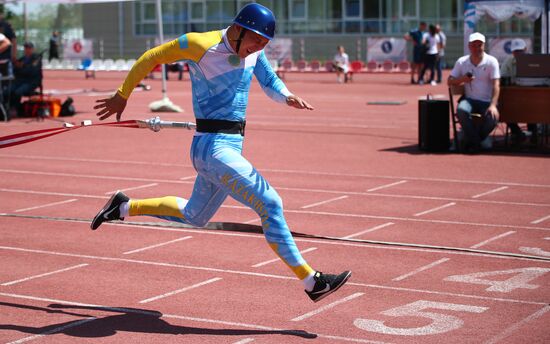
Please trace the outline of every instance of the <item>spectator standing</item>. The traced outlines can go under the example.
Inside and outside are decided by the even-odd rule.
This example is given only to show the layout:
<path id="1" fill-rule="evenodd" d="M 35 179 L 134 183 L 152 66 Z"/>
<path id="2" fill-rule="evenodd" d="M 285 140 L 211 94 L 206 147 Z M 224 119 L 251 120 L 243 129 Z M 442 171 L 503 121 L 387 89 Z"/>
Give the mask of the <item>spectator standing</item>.
<path id="1" fill-rule="evenodd" d="M 49 50 L 48 61 L 50 61 L 55 58 L 55 59 L 59 59 L 59 53 L 60 39 L 59 32 L 57 31 L 53 31 L 49 41 Z"/>
<path id="2" fill-rule="evenodd" d="M 501 67 L 501 76 L 503 81 L 503 85 L 516 84 L 516 60 L 518 56 L 525 53 L 526 49 L 526 44 L 524 40 L 518 38 L 511 41 L 511 47 L 512 55 L 507 57 Z M 527 135 L 522 131 L 517 123 L 506 123 L 511 130 L 512 136 L 512 141 L 519 143 L 525 139 Z M 527 128 L 531 135 L 531 141 L 536 143 L 537 137 L 537 123 L 528 123 Z"/>
<path id="3" fill-rule="evenodd" d="M 437 83 L 441 83 L 442 81 L 442 71 L 446 66 L 444 58 L 445 54 L 446 41 L 447 39 L 445 34 L 441 29 L 441 28 L 440 24 L 436 24 L 436 32 L 439 36 L 440 40 L 440 45 L 438 57 L 436 61 Z"/>
<path id="4" fill-rule="evenodd" d="M 466 152 L 475 153 L 481 148 L 487 149 L 491 147 L 491 143 L 489 135 L 496 126 L 499 114 L 497 107 L 497 103 L 500 91 L 500 74 L 498 60 L 485 52 L 485 36 L 480 33 L 476 32 L 469 36 L 468 46 L 470 53 L 458 59 L 448 79 L 448 86 L 464 85 L 465 95 L 457 107 L 457 114 L 464 133 L 463 145 Z"/>
<path id="5" fill-rule="evenodd" d="M 429 32 L 424 35 L 424 40 L 427 47 L 426 52 L 424 56 L 424 66 L 421 72 L 419 77 L 418 84 L 424 84 L 424 75 L 427 69 L 430 69 L 430 78 L 428 82 L 433 85 L 436 85 L 436 81 L 434 79 L 435 69 L 438 57 L 439 49 L 441 45 L 439 36 L 436 31 L 436 27 L 433 25 L 429 25 Z"/>
<path id="6" fill-rule="evenodd" d="M 6 20 L 3 12 L 0 12 L 0 33 L 4 35 L 11 43 L 11 49 L 6 56 L 14 63 L 17 59 L 17 40 L 16 35 L 10 23 Z"/>
<path id="7" fill-rule="evenodd" d="M 411 64 L 411 84 L 416 84 L 421 79 L 415 80 L 415 73 L 418 77 L 423 67 L 425 50 L 425 46 L 424 33 L 426 29 L 427 25 L 424 21 L 419 24 L 419 27 L 405 34 L 404 38 L 409 41 L 413 43 L 413 60 Z"/>
<path id="8" fill-rule="evenodd" d="M 338 83 L 342 83 L 342 76 L 343 74 L 343 79 L 346 84 L 348 80 L 349 66 L 349 57 L 345 50 L 344 46 L 337 46 L 337 52 L 334 57 L 333 62 L 334 67 L 336 71 Z"/>

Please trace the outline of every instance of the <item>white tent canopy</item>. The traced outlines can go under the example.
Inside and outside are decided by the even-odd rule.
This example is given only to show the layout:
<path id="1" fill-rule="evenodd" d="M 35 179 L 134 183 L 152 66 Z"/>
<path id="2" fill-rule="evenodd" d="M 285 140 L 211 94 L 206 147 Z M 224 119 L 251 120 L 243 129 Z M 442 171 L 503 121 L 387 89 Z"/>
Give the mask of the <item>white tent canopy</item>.
<path id="1" fill-rule="evenodd" d="M 548 25 L 549 12 L 548 5 L 549 0 L 482 0 L 480 1 L 474 0 L 465 1 L 464 22 L 464 52 L 468 53 L 468 36 L 475 31 L 476 24 L 483 16 L 487 15 L 496 22 L 500 22 L 508 20 L 514 16 L 521 18 L 525 18 L 534 21 L 542 16 L 541 35 L 542 40 L 541 53 L 548 53 L 550 41 Z"/>

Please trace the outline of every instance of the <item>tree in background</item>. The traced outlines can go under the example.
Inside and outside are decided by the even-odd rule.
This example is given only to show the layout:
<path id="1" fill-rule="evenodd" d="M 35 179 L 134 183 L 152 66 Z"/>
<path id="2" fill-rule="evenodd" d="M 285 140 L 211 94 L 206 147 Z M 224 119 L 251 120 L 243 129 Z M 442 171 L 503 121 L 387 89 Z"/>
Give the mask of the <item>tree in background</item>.
<path id="1" fill-rule="evenodd" d="M 48 48 L 50 38 L 53 31 L 59 31 L 62 39 L 82 38 L 83 34 L 82 23 L 82 5 L 78 4 L 42 4 L 34 6 L 27 4 L 27 40 L 32 41 L 35 45 L 36 51 L 40 52 Z M 5 8 L 7 10 L 6 17 L 12 25 L 18 36 L 18 41 L 23 42 L 25 35 L 25 30 L 24 17 L 23 13 L 16 13 L 10 10 L 10 6 L 1 4 L 0 11 Z"/>

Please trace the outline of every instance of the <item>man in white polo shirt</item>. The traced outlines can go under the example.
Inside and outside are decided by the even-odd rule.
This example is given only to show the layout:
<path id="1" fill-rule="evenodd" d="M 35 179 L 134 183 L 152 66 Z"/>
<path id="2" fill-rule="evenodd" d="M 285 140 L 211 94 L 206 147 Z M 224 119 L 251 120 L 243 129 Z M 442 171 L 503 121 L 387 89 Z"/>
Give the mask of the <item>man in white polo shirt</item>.
<path id="1" fill-rule="evenodd" d="M 470 35 L 468 45 L 470 54 L 458 59 L 448 79 L 448 86 L 465 85 L 465 94 L 457 108 L 457 113 L 464 135 L 464 148 L 466 152 L 475 153 L 481 148 L 490 148 L 491 144 L 489 135 L 497 124 L 499 113 L 496 107 L 500 91 L 500 72 L 498 62 L 496 58 L 484 52 L 485 44 L 485 36 L 477 32 Z"/>

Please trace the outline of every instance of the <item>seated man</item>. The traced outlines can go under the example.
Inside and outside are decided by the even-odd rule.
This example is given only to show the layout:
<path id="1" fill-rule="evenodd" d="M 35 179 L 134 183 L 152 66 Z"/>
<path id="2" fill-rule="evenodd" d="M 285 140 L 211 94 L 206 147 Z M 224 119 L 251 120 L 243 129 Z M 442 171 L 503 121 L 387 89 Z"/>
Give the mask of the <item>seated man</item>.
<path id="1" fill-rule="evenodd" d="M 335 71 L 336 69 L 338 83 L 342 83 L 342 73 L 344 77 L 344 82 L 348 82 L 349 64 L 349 58 L 347 52 L 346 54 L 343 46 L 338 46 L 338 51 L 333 60 L 333 64 Z"/>
<path id="2" fill-rule="evenodd" d="M 14 70 L 15 79 L 11 86 L 11 105 L 19 114 L 21 109 L 21 97 L 31 95 L 35 89 L 41 85 L 42 79 L 42 72 L 41 55 L 34 53 L 34 45 L 30 42 L 26 42 L 24 45 L 24 56 L 15 61 Z"/>
<path id="3" fill-rule="evenodd" d="M 491 148 L 492 143 L 489 135 L 496 126 L 498 119 L 499 113 L 496 107 L 500 91 L 500 74 L 498 62 L 496 58 L 484 52 L 485 36 L 477 32 L 470 35 L 468 47 L 471 53 L 458 59 L 448 79 L 448 86 L 458 86 L 464 84 L 465 96 L 458 104 L 457 113 L 464 134 L 463 147 L 467 153 L 475 153 L 481 148 Z"/>
<path id="4" fill-rule="evenodd" d="M 502 79 L 507 81 L 503 85 L 511 84 L 515 84 L 516 80 L 516 57 L 526 52 L 526 44 L 524 40 L 519 38 L 512 40 L 511 45 L 512 56 L 510 56 L 504 61 L 500 71 Z M 526 134 L 521 130 L 517 123 L 506 123 L 511 130 L 513 142 L 520 143 L 526 138 Z M 537 123 L 528 123 L 527 128 L 531 135 L 531 141 L 536 143 L 537 137 Z"/>

